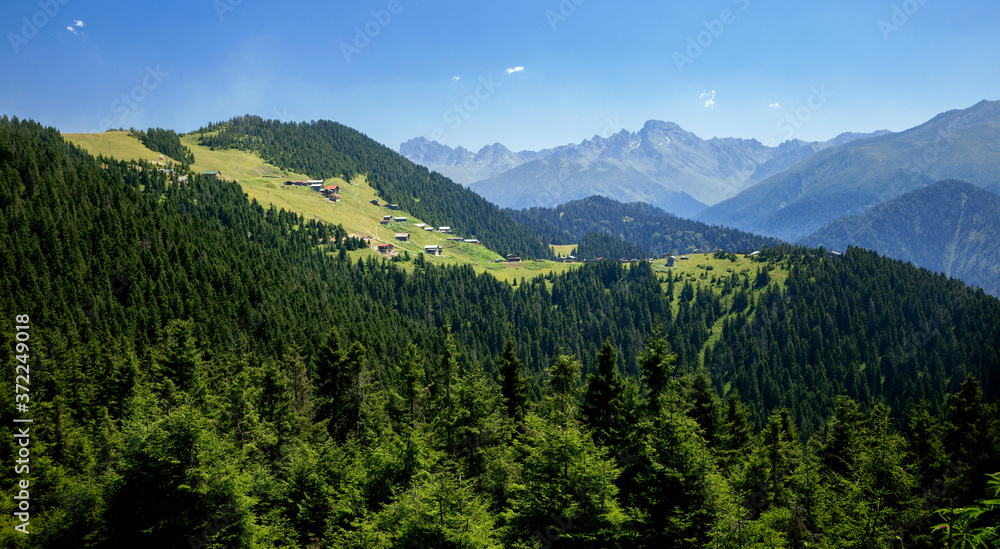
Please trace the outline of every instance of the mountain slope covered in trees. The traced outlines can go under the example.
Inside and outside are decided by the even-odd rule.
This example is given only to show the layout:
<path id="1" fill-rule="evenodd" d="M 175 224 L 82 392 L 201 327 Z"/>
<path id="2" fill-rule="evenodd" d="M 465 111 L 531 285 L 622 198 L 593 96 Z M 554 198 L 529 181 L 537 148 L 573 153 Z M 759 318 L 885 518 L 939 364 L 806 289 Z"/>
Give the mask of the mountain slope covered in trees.
<path id="1" fill-rule="evenodd" d="M 295 170 L 317 178 L 341 177 L 348 181 L 358 175 L 365 175 L 369 183 L 386 202 L 398 204 L 405 210 L 435 226 L 448 225 L 463 235 L 480 239 L 487 247 L 503 254 L 513 253 L 529 257 L 551 257 L 551 251 L 535 238 L 528 229 L 513 221 L 497 207 L 478 195 L 440 175 L 415 164 L 357 131 L 335 122 L 323 121 L 296 124 L 264 119 L 254 116 L 244 116 L 202 128 L 200 144 L 215 148 L 234 148 L 258 153 L 265 160 L 283 169 Z"/>
<path id="2" fill-rule="evenodd" d="M 350 261 L 344 229 L 248 202 L 237 184 L 195 176 L 183 183 L 147 164 L 91 157 L 35 123 L 0 118 L 0 328 L 10 342 L 17 325 L 29 325 L 26 351 L 0 345 L 0 363 L 13 373 L 20 352 L 30 355 L 30 402 L 16 411 L 13 375 L 0 377 L 3 423 L 0 459 L 12 464 L 19 449 L 9 417 L 31 417 L 30 471 L 18 475 L 31 484 L 31 536 L 16 532 L 13 468 L 2 473 L 0 547 L 110 547 L 532 547 L 842 547 L 868 542 L 937 548 L 935 508 L 966 506 L 987 495 L 987 473 L 998 471 L 997 370 L 1000 365 L 1000 301 L 941 276 L 852 247 L 839 261 L 802 247 L 771 248 L 760 255 L 755 276 L 707 270 L 700 276 L 653 273 L 652 266 L 601 262 L 512 287 L 466 267 L 438 268 L 416 259 L 406 270 L 387 260 Z"/>
<path id="3" fill-rule="evenodd" d="M 888 256 L 912 262 L 916 265 L 960 279 L 968 284 L 981 287 L 990 294 L 1000 297 L 1000 251 L 997 244 L 1000 240 L 1000 197 L 964 182 L 952 180 L 940 182 L 908 193 L 859 215 L 842 218 L 827 225 L 801 241 L 805 245 L 833 247 L 843 249 L 850 245 L 865 247 Z"/>
<path id="4" fill-rule="evenodd" d="M 782 244 L 780 240 L 746 233 L 741 231 L 680 218 L 651 205 L 640 203 L 622 203 L 600 196 L 594 196 L 550 208 L 531 208 L 523 210 L 506 210 L 513 218 L 530 227 L 545 241 L 552 244 L 575 244 L 588 232 L 607 232 L 634 244 L 656 255 L 667 253 L 687 253 L 697 249 L 712 250 L 719 248 L 729 251 L 750 251 Z"/>
<path id="5" fill-rule="evenodd" d="M 584 235 L 573 250 L 573 254 L 577 259 L 588 260 L 603 258 L 608 259 L 645 259 L 651 257 L 650 253 L 638 246 L 606 232 L 592 232 Z"/>
<path id="6" fill-rule="evenodd" d="M 191 150 L 182 144 L 177 133 L 172 130 L 165 130 L 161 128 L 151 128 L 145 131 L 139 130 L 133 130 L 129 133 L 137 138 L 143 143 L 143 145 L 150 149 L 161 153 L 181 163 L 183 169 L 195 163 L 195 158 Z"/>

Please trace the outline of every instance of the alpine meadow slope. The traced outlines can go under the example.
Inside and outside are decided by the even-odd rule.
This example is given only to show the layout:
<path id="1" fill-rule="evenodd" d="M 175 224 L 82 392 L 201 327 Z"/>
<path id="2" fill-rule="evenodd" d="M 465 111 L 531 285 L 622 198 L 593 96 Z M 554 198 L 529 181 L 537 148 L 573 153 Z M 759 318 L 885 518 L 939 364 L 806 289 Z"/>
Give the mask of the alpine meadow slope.
<path id="1" fill-rule="evenodd" d="M 324 120 L 308 123 L 285 123 L 254 116 L 241 116 L 225 122 L 211 124 L 198 130 L 200 144 L 215 148 L 231 148 L 255 152 L 265 160 L 283 169 L 294 170 L 321 179 L 338 177 L 350 182 L 356 175 L 364 175 L 385 202 L 398 204 L 401 208 L 435 226 L 448 225 L 469 238 L 478 238 L 489 248 L 502 254 L 513 253 L 527 257 L 548 258 L 552 253 L 531 231 L 515 222 L 497 207 L 475 193 L 437 173 L 431 172 L 357 131 L 341 124 Z"/>

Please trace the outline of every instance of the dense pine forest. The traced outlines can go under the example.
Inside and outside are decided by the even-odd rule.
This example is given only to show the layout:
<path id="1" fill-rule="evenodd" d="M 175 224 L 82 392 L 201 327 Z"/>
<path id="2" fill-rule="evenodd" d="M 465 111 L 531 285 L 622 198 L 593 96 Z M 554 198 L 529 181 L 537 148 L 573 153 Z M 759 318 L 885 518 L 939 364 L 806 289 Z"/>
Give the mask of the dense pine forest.
<path id="1" fill-rule="evenodd" d="M 575 244 L 581 241 L 588 232 L 605 232 L 631 243 L 657 256 L 667 253 L 688 253 L 698 249 L 711 251 L 719 248 L 729 251 L 747 251 L 758 250 L 764 247 L 781 245 L 782 241 L 729 228 L 711 225 L 677 217 L 649 204 L 631 203 L 624 204 L 602 196 L 594 196 L 550 208 L 530 208 L 522 210 L 506 210 L 514 219 L 531 227 L 548 244 Z"/>
<path id="2" fill-rule="evenodd" d="M 584 235 L 579 241 L 572 254 L 579 259 L 585 259 L 589 260 L 602 258 L 613 259 L 645 259 L 651 257 L 650 253 L 638 246 L 606 232 L 592 232 Z"/>
<path id="3" fill-rule="evenodd" d="M 167 130 L 160 128 L 151 128 L 145 131 L 132 129 L 129 134 L 136 137 L 149 149 L 163 154 L 181 163 L 181 169 L 186 170 L 189 166 L 195 162 L 195 158 L 191 150 L 182 144 L 177 133 L 172 130 Z"/>
<path id="4" fill-rule="evenodd" d="M 350 259 L 349 251 L 361 245 L 341 228 L 248 201 L 237 183 L 159 172 L 154 165 L 91 156 L 35 122 L 0 117 L 0 315 L 3 429 L 2 461 L 12 465 L 20 454 L 14 418 L 31 418 L 30 472 L 4 467 L 0 547 L 452 548 L 957 547 L 976 536 L 995 546 L 1000 481 L 1000 436 L 1000 301 L 948 278 L 856 248 L 836 257 L 822 250 L 771 243 L 755 260 L 754 276 L 706 270 L 701 280 L 605 260 L 510 285 L 466 266 L 437 267 L 417 256 L 410 262 Z M 340 155 L 330 165 L 301 166 L 302 156 L 289 153 L 284 165 L 319 177 L 366 175 L 384 198 L 404 205 L 404 191 L 445 188 L 430 174 L 352 147 L 351 132 L 327 124 L 281 125 L 261 134 L 235 128 L 247 118 L 208 128 L 223 147 L 258 134 L 274 141 L 251 146 L 274 156 L 310 134 Z M 458 192 L 448 211 L 428 194 L 405 207 L 472 223 L 504 218 L 493 238 L 529 246 L 531 231 Z M 17 411 L 15 371 L 21 353 L 30 354 L 30 402 Z M 30 536 L 18 532 L 17 483 L 30 479 Z M 29 350 L 16 350 L 13 333 L 30 316 Z"/>
<path id="5" fill-rule="evenodd" d="M 308 123 L 285 123 L 253 116 L 244 116 L 200 128 L 199 144 L 218 149 L 238 149 L 257 153 L 265 160 L 284 169 L 297 171 L 318 178 L 340 177 L 349 180 L 358 175 L 365 175 L 369 183 L 386 202 L 398 204 L 402 209 L 435 226 L 447 225 L 466 237 L 479 239 L 488 247 L 502 254 L 513 253 L 522 257 L 547 258 L 552 256 L 551 251 L 538 240 L 531 230 L 513 221 L 497 207 L 475 193 L 435 172 L 413 163 L 387 147 L 344 125 L 324 120 Z"/>

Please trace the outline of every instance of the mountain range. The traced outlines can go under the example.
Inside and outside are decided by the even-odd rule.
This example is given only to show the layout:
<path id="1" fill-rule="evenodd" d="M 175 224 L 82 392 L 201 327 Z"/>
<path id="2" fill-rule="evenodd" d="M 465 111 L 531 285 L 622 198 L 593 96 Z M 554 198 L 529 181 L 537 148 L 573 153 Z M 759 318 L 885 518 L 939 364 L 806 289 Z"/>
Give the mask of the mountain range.
<path id="1" fill-rule="evenodd" d="M 498 142 L 474 153 L 462 147 L 454 148 L 422 138 L 412 139 L 400 145 L 400 153 L 407 158 L 466 185 L 494 203 L 508 208 L 549 207 L 598 194 L 621 202 L 647 202 L 681 217 L 692 217 L 709 206 L 731 197 L 769 176 L 785 170 L 821 150 L 862 138 L 883 135 L 885 131 L 868 134 L 847 133 L 825 142 L 787 141 L 775 147 L 769 147 L 754 139 L 726 138 L 702 139 L 673 123 L 650 120 L 637 132 L 622 131 L 606 137 L 597 136 L 581 142 L 539 151 L 513 152 Z"/>
<path id="2" fill-rule="evenodd" d="M 990 208 L 1000 190 L 1000 101 L 982 101 L 966 109 L 945 112 L 920 125 L 902 132 L 846 133 L 825 142 L 788 141 L 772 148 L 755 141 L 731 138 L 703 140 L 673 123 L 650 121 L 637 133 L 624 132 L 551 149 L 514 153 L 497 143 L 474 153 L 417 138 L 401 145 L 401 154 L 432 169 L 466 177 L 459 180 L 494 203 L 510 208 L 550 208 L 597 194 L 623 202 L 646 202 L 678 216 L 787 241 L 833 247 L 862 246 L 974 284 L 1000 296 L 1000 257 L 984 248 L 984 235 L 997 235 L 1000 208 Z M 613 230 L 612 232 L 652 251 L 658 244 Z M 599 223 L 613 225 L 621 220 L 610 218 Z"/>
<path id="3" fill-rule="evenodd" d="M 960 179 L 991 192 L 1000 193 L 1000 102 L 983 101 L 967 109 L 949 111 L 909 130 L 849 142 L 820 151 L 789 169 L 768 178 L 741 193 L 698 214 L 697 219 L 793 241 L 805 237 L 828 223 L 844 216 L 860 214 L 873 207 L 903 194 L 941 180 Z"/>

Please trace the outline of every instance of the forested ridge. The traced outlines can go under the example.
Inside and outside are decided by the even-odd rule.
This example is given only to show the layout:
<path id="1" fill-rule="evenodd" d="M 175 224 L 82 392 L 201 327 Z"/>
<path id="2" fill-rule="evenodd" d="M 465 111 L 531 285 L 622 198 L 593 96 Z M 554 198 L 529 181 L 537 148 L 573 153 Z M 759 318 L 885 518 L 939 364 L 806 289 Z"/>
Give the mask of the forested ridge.
<path id="1" fill-rule="evenodd" d="M 602 258 L 609 259 L 645 259 L 651 257 L 650 253 L 642 248 L 617 236 L 604 232 L 592 232 L 584 234 L 573 250 L 575 256 L 579 259 L 585 259 L 589 260 Z"/>
<path id="2" fill-rule="evenodd" d="M 182 144 L 177 133 L 172 130 L 167 130 L 160 128 L 149 128 L 147 131 L 131 129 L 129 133 L 137 138 L 148 148 L 154 151 L 159 152 L 181 163 L 181 169 L 186 170 L 189 166 L 195 162 L 195 158 L 190 149 Z"/>
<path id="3" fill-rule="evenodd" d="M 478 238 L 488 247 L 502 254 L 512 253 L 525 257 L 548 258 L 552 253 L 528 229 L 515 222 L 499 208 L 477 194 L 435 172 L 413 163 L 387 147 L 342 124 L 323 120 L 307 123 L 286 123 L 276 120 L 265 120 L 256 116 L 244 116 L 200 128 L 199 144 L 220 149 L 232 148 L 257 153 L 265 160 L 282 168 L 320 178 L 342 177 L 347 180 L 359 175 L 366 176 L 370 184 L 386 202 L 398 204 L 402 209 L 435 226 L 447 225 L 466 238 Z"/>
<path id="4" fill-rule="evenodd" d="M 590 232 L 605 232 L 638 246 L 657 256 L 667 253 L 682 254 L 698 249 L 710 251 L 719 248 L 734 252 L 758 250 L 765 246 L 780 246 L 783 241 L 733 229 L 681 218 L 668 213 L 657 207 L 642 203 L 623 203 L 601 196 L 593 196 L 550 208 L 530 208 L 522 210 L 505 210 L 516 220 L 530 227 L 548 244 L 575 244 Z"/>
<path id="5" fill-rule="evenodd" d="M 3 461 L 12 464 L 17 448 L 9 418 L 31 416 L 31 536 L 15 532 L 12 469 L 4 468 L 0 545 L 7 547 L 414 547 L 897 547 L 941 547 L 936 509 L 969 505 L 988 495 L 986 474 L 1000 471 L 997 368 L 1000 363 L 1000 301 L 955 281 L 854 247 L 835 260 L 820 249 L 773 246 L 760 255 L 756 276 L 706 272 L 702 282 L 607 260 L 511 286 L 466 267 L 437 268 L 418 257 L 408 264 L 347 258 L 354 245 L 343 229 L 247 201 L 238 184 L 195 176 L 182 183 L 148 165 L 91 157 L 47 127 L 0 117 L 0 331 L 11 342 L 15 315 L 31 315 L 31 401 L 28 413 L 14 412 L 13 374 L 2 376 Z M 0 359 L 10 373 L 18 363 L 11 345 L 3 344 Z M 965 531 L 998 520 L 995 511 L 981 515 Z"/>
<path id="6" fill-rule="evenodd" d="M 1000 196 L 959 180 L 945 180 L 904 194 L 858 215 L 840 218 L 801 240 L 801 244 L 845 247 L 849 244 L 862 247 L 958 278 L 970 285 L 982 287 L 987 293 L 1000 297 L 1000 254 L 993 243 L 1000 242 Z"/>

